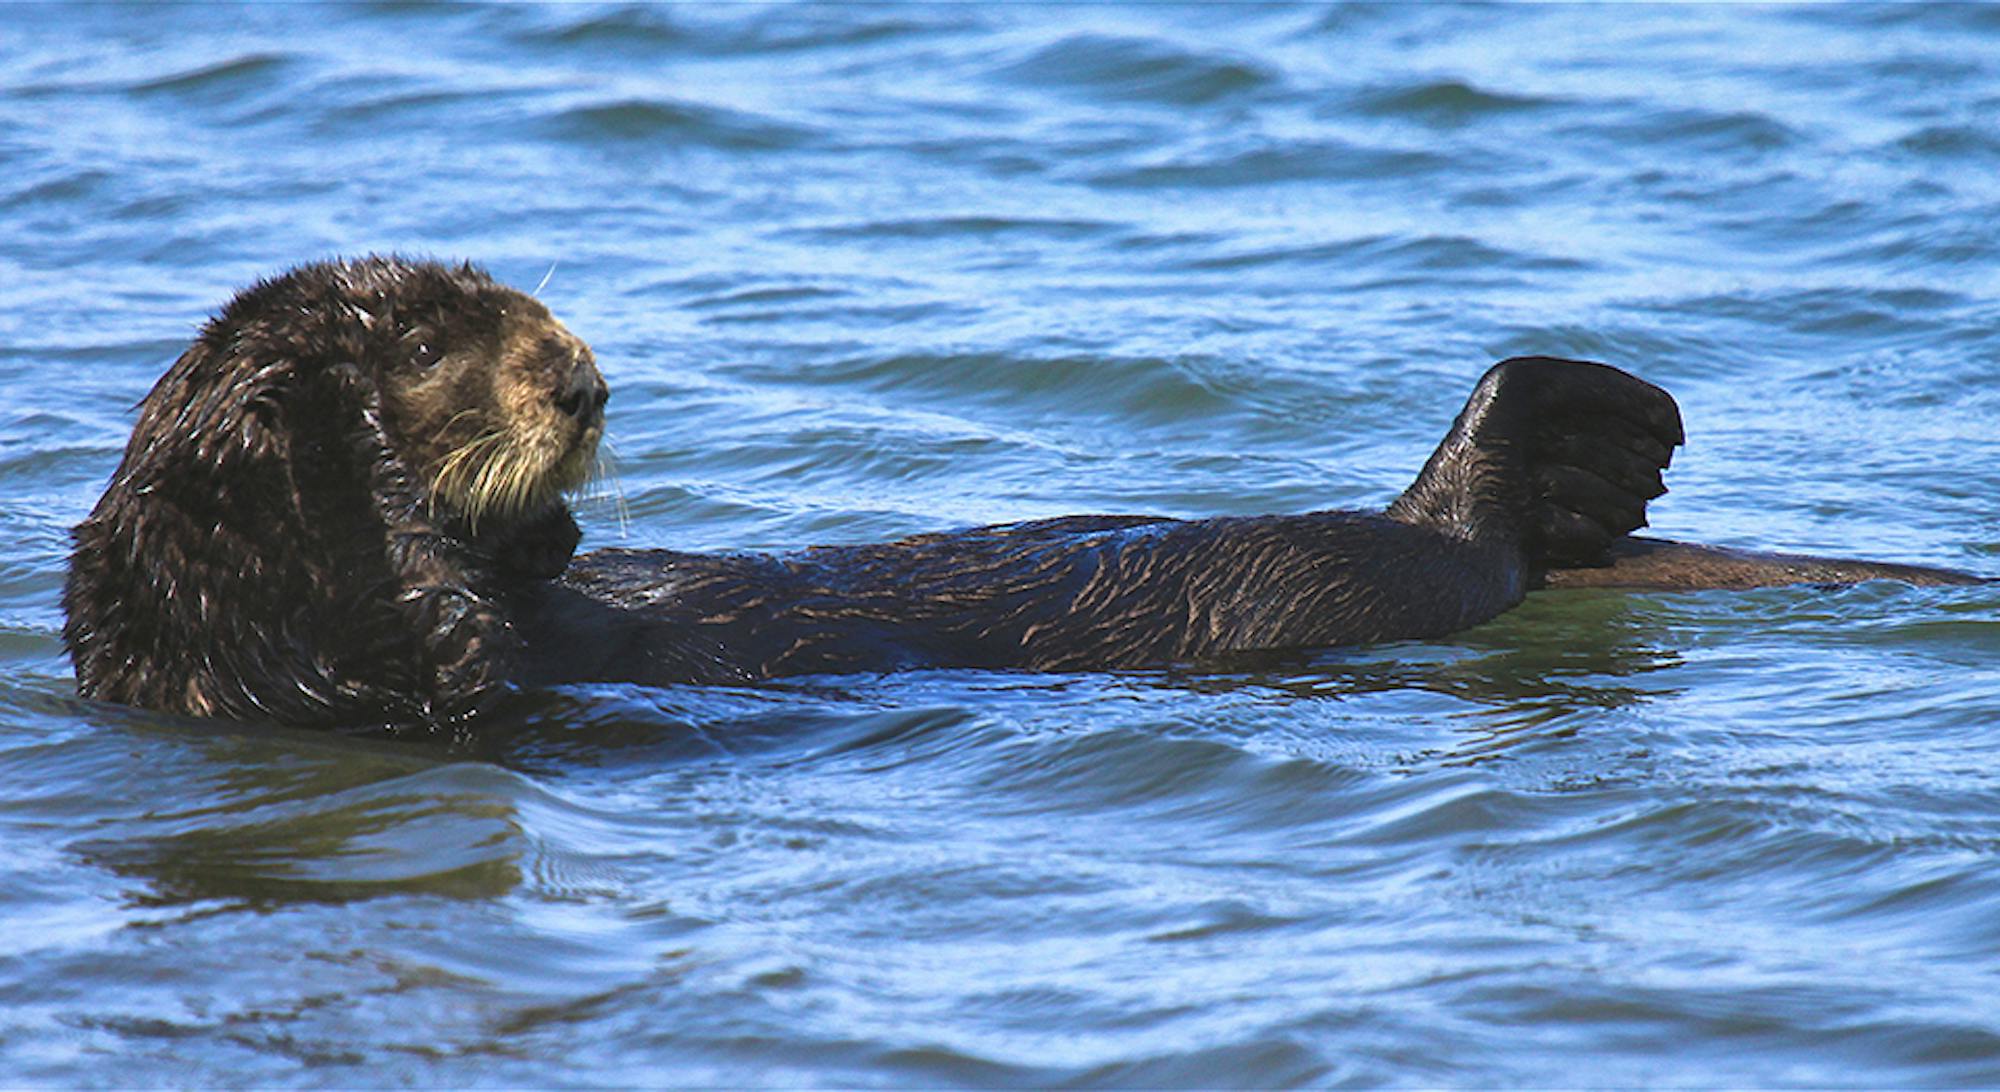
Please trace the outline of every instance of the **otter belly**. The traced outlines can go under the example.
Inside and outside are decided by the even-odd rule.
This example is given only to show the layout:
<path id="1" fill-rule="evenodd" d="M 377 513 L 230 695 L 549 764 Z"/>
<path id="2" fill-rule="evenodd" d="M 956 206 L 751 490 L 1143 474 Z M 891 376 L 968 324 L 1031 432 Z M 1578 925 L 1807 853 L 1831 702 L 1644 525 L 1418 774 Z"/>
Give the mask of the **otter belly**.
<path id="1" fill-rule="evenodd" d="M 1302 515 L 1181 521 L 1135 517 L 1077 517 L 922 536 L 884 544 L 817 548 L 784 555 L 701 555 L 662 551 L 605 550 L 579 557 L 557 583 L 526 588 L 515 612 L 530 682 L 610 680 L 650 683 L 745 681 L 791 675 L 954 667 L 1063 671 L 1161 666 L 1243 651 L 1320 647 L 1437 636 L 1489 619 L 1517 603 L 1526 591 L 1526 566 L 1512 544 L 1471 541 L 1370 513 L 1324 512 Z"/>

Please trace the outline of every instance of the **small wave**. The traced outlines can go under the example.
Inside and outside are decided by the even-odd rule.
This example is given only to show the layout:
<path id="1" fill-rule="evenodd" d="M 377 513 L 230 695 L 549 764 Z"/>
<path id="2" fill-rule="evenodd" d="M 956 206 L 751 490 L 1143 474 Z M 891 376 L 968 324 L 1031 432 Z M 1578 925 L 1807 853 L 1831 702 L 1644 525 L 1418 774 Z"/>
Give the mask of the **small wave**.
<path id="1" fill-rule="evenodd" d="M 1936 329 L 1938 316 L 1963 302 L 1952 294 L 1926 289 L 1864 289 L 1844 287 L 1738 293 L 1724 296 L 1706 295 L 1658 303 L 1660 311 L 1733 319 L 1760 329 L 1785 329 L 1804 334 L 1837 334 L 1847 338 L 1871 337 L 1889 339 L 1924 335 Z"/>
<path id="2" fill-rule="evenodd" d="M 963 237 L 974 238 L 1018 236 L 1064 239 L 1090 238 L 1116 229 L 1122 225 L 1102 220 L 1026 217 L 960 215 L 896 219 L 793 229 L 786 234 L 809 239 L 847 239 L 892 238 L 926 239 Z"/>
<path id="3" fill-rule="evenodd" d="M 1353 829 L 1344 833 L 1341 842 L 1374 846 L 1425 847 L 1470 832 L 1495 832 L 1532 826 L 1539 813 L 1551 809 L 1532 796 L 1496 787 L 1480 775 L 1454 771 L 1424 778 L 1389 782 L 1373 793 L 1355 794 L 1360 799 L 1351 799 Z"/>
<path id="4" fill-rule="evenodd" d="M 382 88 L 378 86 L 355 86 L 342 96 L 328 96 L 336 105 L 328 106 L 327 115 L 328 122 L 352 125 L 359 132 L 379 132 L 379 126 L 390 123 L 420 127 L 438 123 L 433 119 L 449 119 L 450 124 L 464 126 L 472 119 L 493 117 L 501 111 L 512 109 L 507 104 L 529 99 L 537 93 L 525 88 L 497 86 L 473 89 L 411 88 Z"/>
<path id="5" fill-rule="evenodd" d="M 856 323 L 868 321 L 863 315 L 876 315 L 900 309 L 894 305 L 861 306 L 858 302 L 864 295 L 848 288 L 809 283 L 787 284 L 753 284 L 746 287 L 733 283 L 729 286 L 706 292 L 680 302 L 678 306 L 693 314 L 698 314 L 703 324 L 764 324 L 795 320 L 830 319 Z M 902 305 L 902 309 L 925 312 L 925 304 Z"/>
<path id="6" fill-rule="evenodd" d="M 1326 1087 L 1345 1084 L 1376 1085 L 1385 1083 L 1378 1074 L 1347 1072 L 1333 1064 L 1317 1047 L 1279 1037 L 1249 1037 L 1247 1041 L 1188 1047 L 1177 1051 L 1163 1051 L 1089 1069 L 1061 1082 L 1083 1087 L 1128 1088 L 1208 1087 L 1219 1088 L 1244 1086 L 1246 1074 L 1255 1074 L 1254 1084 L 1269 1087 Z"/>
<path id="7" fill-rule="evenodd" d="M 1567 128 L 1565 135 L 1581 138 L 1598 138 L 1630 154 L 1642 149 L 1652 154 L 1664 154 L 1674 148 L 1711 155 L 1759 157 L 1801 144 L 1800 133 L 1772 116 L 1756 111 L 1717 111 L 1690 109 L 1645 110 L 1639 116 L 1607 122 L 1591 122 Z"/>
<path id="8" fill-rule="evenodd" d="M 548 27 L 536 28 L 517 35 L 517 40 L 524 44 L 593 49 L 612 49 L 624 52 L 650 52 L 689 45 L 697 36 L 689 29 L 675 22 L 670 8 L 647 5 L 630 5 L 606 10 L 550 8 L 555 15 L 566 17 L 579 10 L 588 12 L 575 20 Z"/>
<path id="9" fill-rule="evenodd" d="M 998 69 L 995 75 L 1008 82 L 1035 87 L 1067 87 L 1105 98 L 1175 105 L 1201 105 L 1274 87 L 1281 78 L 1259 63 L 1239 58 L 1195 53 L 1155 40 L 1081 33 L 1043 47 L 1027 57 Z"/>
<path id="10" fill-rule="evenodd" d="M 1826 261 L 1847 267 L 1931 271 L 1954 269 L 1979 270 L 1988 267 L 2000 253 L 2000 239 L 1986 225 L 1928 222 L 1888 237 L 1826 255 Z"/>
<path id="11" fill-rule="evenodd" d="M 770 379 L 795 384 L 850 386 L 877 391 L 930 391 L 946 397 L 949 402 L 999 404 L 1016 411 L 1053 408 L 1072 413 L 1086 407 L 1099 407 L 1128 421 L 1171 420 L 1217 415 L 1229 409 L 1232 402 L 1180 361 L 1149 357 L 1018 357 L 994 353 L 977 352 L 961 354 L 914 353 L 860 356 L 800 370 L 788 367 Z"/>
<path id="12" fill-rule="evenodd" d="M 1588 263 L 1502 249 L 1465 236 L 1429 236 L 1415 237 L 1381 235 L 1300 246 L 1294 244 L 1189 260 L 1180 267 L 1197 270 L 1232 270 L 1274 265 L 1336 265 L 1344 269 L 1440 270 L 1507 269 L 1526 271 L 1574 271 L 1588 268 Z"/>
<path id="13" fill-rule="evenodd" d="M 1355 801 L 1369 799 L 1382 783 L 1381 777 L 1338 761 L 1265 753 L 1266 740 L 1220 740 L 1186 725 L 1184 712 L 1161 722 L 1075 734 L 1033 734 L 1001 746 L 988 745 L 960 762 L 974 773 L 979 793 L 1027 814 L 1111 812 L 1131 820 L 1247 840 L 1246 846 L 1275 838 L 1290 844 L 1334 839 L 1339 829 L 1352 824 Z"/>
<path id="14" fill-rule="evenodd" d="M 370 770 L 340 771 L 312 766 L 262 777 L 240 800 L 180 814 L 147 815 L 130 834 L 78 843 L 71 848 L 88 860 L 146 883 L 148 904 L 171 905 L 215 902 L 344 901 L 408 892 L 481 899 L 506 893 L 522 881 L 521 863 L 531 847 L 516 813 L 521 806 L 547 795 L 526 777 L 486 765 L 456 764 L 432 767 L 327 792 L 321 779 L 367 776 Z"/>
<path id="15" fill-rule="evenodd" d="M 111 172 L 90 168 L 66 170 L 56 176 L 37 179 L 21 179 L 20 187 L 0 196 L 0 212 L 44 207 L 59 209 L 100 198 L 114 190 L 118 180 Z"/>
<path id="16" fill-rule="evenodd" d="M 815 285 L 783 285 L 724 290 L 684 302 L 680 305 L 691 310 L 707 310 L 751 305 L 764 306 L 823 301 L 851 297 L 855 294 L 851 290 Z"/>
<path id="17" fill-rule="evenodd" d="M 577 19 L 520 33 L 516 39 L 526 45 L 654 58 L 665 52 L 713 55 L 746 55 L 860 48 L 880 42 L 933 33 L 959 24 L 919 17 L 928 13 L 888 8 L 765 9 L 754 7 L 711 9 L 704 11 L 640 4 L 592 12 Z M 563 17 L 571 13 L 558 7 L 551 11 Z"/>
<path id="18" fill-rule="evenodd" d="M 1122 188 L 1228 187 L 1315 181 L 1369 181 L 1384 185 L 1394 179 L 1427 176 L 1450 170 L 1456 165 L 1450 157 L 1426 150 L 1366 146 L 1335 140 L 1302 141 L 1292 140 L 1253 148 L 1182 153 L 1167 162 L 1113 167 L 1090 174 L 1088 181 L 1098 186 Z"/>
<path id="19" fill-rule="evenodd" d="M 955 705 L 890 710 L 862 715 L 843 727 L 841 737 L 823 744 L 810 759 L 817 764 L 831 763 L 867 774 L 918 763 L 924 766 L 928 775 L 954 762 L 954 757 L 993 746 L 1005 736 L 982 725 L 979 714 Z"/>
<path id="20" fill-rule="evenodd" d="M 953 29 L 966 25 L 947 9 L 925 13 L 913 8 L 855 6 L 797 9 L 759 10 L 759 17 L 730 34 L 711 32 L 705 38 L 718 52 L 769 53 L 850 49 Z"/>
<path id="21" fill-rule="evenodd" d="M 1558 104 L 1561 100 L 1488 91 L 1461 81 L 1443 80 L 1407 87 L 1392 88 L 1361 95 L 1353 104 L 1353 108 L 1364 114 L 1394 118 L 1405 118 L 1439 128 L 1459 127 L 1488 117 L 1517 114 L 1544 109 Z"/>
<path id="22" fill-rule="evenodd" d="M 1901 152 L 1928 158 L 1981 161 L 2000 160 L 2000 138 L 1990 128 L 1946 125 L 1921 128 L 1894 141 L 1892 147 Z"/>
<path id="23" fill-rule="evenodd" d="M 1963 32 L 1978 36 L 2000 35 L 2000 8 L 1984 4 L 1903 5 L 1830 4 L 1802 6 L 1783 10 L 1788 18 L 1824 28 L 1855 28 L 1864 31 L 1896 30 L 1901 31 Z"/>
<path id="24" fill-rule="evenodd" d="M 221 98 L 267 84 L 290 65 L 290 59 L 284 55 L 268 53 L 252 53 L 134 84 L 129 88 L 134 94 L 147 95 L 159 94 Z"/>
<path id="25" fill-rule="evenodd" d="M 588 144 L 627 143 L 694 144 L 740 152 L 797 149 L 817 140 L 814 130 L 750 113 L 712 105 L 652 99 L 629 99 L 565 109 L 550 120 L 553 133 L 559 138 Z"/>

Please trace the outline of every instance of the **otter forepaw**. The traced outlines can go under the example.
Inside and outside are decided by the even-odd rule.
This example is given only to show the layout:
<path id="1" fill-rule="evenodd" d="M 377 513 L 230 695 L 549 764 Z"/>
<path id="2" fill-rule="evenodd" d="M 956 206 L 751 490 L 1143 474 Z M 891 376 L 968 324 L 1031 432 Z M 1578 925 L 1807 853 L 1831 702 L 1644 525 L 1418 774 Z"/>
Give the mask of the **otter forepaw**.
<path id="1" fill-rule="evenodd" d="M 507 576 L 539 580 L 554 579 L 565 570 L 581 538 L 580 529 L 566 507 L 558 508 L 510 533 L 494 552 L 492 560 L 497 570 Z"/>

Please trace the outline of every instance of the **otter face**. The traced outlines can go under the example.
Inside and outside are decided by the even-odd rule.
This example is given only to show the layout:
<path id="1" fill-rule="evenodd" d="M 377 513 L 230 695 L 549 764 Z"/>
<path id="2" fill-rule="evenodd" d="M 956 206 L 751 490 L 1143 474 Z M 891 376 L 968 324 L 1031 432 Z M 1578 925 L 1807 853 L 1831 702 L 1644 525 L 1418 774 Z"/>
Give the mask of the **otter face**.
<path id="1" fill-rule="evenodd" d="M 473 308 L 445 309 L 399 330 L 396 345 L 381 374 L 386 410 L 401 441 L 401 454 L 427 484 L 433 507 L 465 519 L 476 529 L 483 520 L 513 521 L 548 509 L 565 492 L 583 486 L 594 469 L 608 391 L 587 345 L 566 329 L 538 300 L 494 285 Z"/>

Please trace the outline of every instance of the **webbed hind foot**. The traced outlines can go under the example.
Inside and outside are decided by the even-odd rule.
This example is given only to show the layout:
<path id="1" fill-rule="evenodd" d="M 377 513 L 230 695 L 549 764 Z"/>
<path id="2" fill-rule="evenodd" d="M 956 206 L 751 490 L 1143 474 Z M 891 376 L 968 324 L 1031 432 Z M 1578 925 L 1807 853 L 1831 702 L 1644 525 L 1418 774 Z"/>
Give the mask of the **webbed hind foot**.
<path id="1" fill-rule="evenodd" d="M 1410 487 L 1387 511 L 1392 518 L 1467 538 L 1506 537 L 1518 542 L 1529 565 L 1536 569 L 1604 564 L 1612 544 L 1645 524 L 1645 504 L 1666 491 L 1661 475 L 1684 438 L 1677 405 L 1665 391 L 1606 364 L 1544 357 L 1520 357 L 1499 362 L 1482 377 L 1452 427 Z"/>

